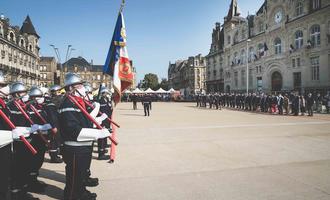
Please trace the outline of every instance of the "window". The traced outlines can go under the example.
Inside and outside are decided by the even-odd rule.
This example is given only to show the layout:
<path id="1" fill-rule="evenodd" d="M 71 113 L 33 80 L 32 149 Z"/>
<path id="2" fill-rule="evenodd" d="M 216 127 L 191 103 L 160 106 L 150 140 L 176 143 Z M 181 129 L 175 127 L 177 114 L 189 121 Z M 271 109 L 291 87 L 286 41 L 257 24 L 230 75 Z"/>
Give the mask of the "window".
<path id="1" fill-rule="evenodd" d="M 234 44 L 238 43 L 239 39 L 238 40 L 239 35 L 238 31 L 237 31 L 234 36 L 234 41 L 233 42 Z"/>
<path id="2" fill-rule="evenodd" d="M 261 57 L 263 55 L 264 51 L 264 44 L 260 43 L 258 46 L 259 57 Z"/>
<path id="3" fill-rule="evenodd" d="M 296 10 L 295 8 L 296 16 L 299 16 L 303 14 L 303 4 L 300 0 L 296 5 Z"/>
<path id="4" fill-rule="evenodd" d="M 246 28 L 242 28 L 242 39 L 245 39 L 246 37 Z"/>
<path id="5" fill-rule="evenodd" d="M 277 55 L 282 53 L 281 48 L 282 50 L 281 45 L 281 39 L 280 38 L 276 38 L 274 42 L 275 52 L 276 56 Z"/>
<path id="6" fill-rule="evenodd" d="M 319 80 L 319 57 L 312 57 L 311 60 L 311 64 L 312 76 L 312 80 Z"/>
<path id="7" fill-rule="evenodd" d="M 234 72 L 234 77 L 235 87 L 239 86 L 238 85 L 238 72 Z"/>
<path id="8" fill-rule="evenodd" d="M 15 37 L 13 32 L 10 32 L 9 37 L 10 35 L 10 41 L 14 41 L 14 37 Z"/>
<path id="9" fill-rule="evenodd" d="M 296 60 L 294 59 L 292 59 L 292 68 L 295 68 L 296 66 Z"/>
<path id="10" fill-rule="evenodd" d="M 100 80 L 101 79 L 101 75 L 97 75 L 97 80 Z"/>
<path id="11" fill-rule="evenodd" d="M 246 57 L 246 53 L 244 49 L 242 50 L 241 51 L 241 56 L 240 60 L 241 62 L 239 63 L 244 64 L 245 64 Z"/>
<path id="12" fill-rule="evenodd" d="M 253 82 L 253 70 L 251 69 L 249 69 L 249 75 L 248 76 L 249 80 L 248 81 L 250 86 L 252 86 Z"/>
<path id="13" fill-rule="evenodd" d="M 264 30 L 264 24 L 261 20 L 261 22 L 259 22 L 259 32 L 263 32 Z"/>
<path id="14" fill-rule="evenodd" d="M 246 81 L 245 70 L 242 70 L 241 73 L 241 85 L 244 86 L 246 85 Z"/>
<path id="15" fill-rule="evenodd" d="M 234 64 L 237 64 L 239 59 L 238 57 L 238 53 L 236 51 L 234 54 Z"/>
<path id="16" fill-rule="evenodd" d="M 301 30 L 297 30 L 299 31 L 296 31 L 295 36 L 295 48 L 298 49 L 302 48 L 303 46 L 303 32 Z"/>
<path id="17" fill-rule="evenodd" d="M 22 38 L 20 41 L 20 46 L 23 47 L 24 47 L 24 40 Z"/>
<path id="18" fill-rule="evenodd" d="M 1 24 L 0 27 L 0 36 L 3 36 L 3 28 Z"/>
<path id="19" fill-rule="evenodd" d="M 297 63 L 297 67 L 300 67 L 301 66 L 301 62 L 300 58 L 298 58 L 296 59 Z"/>
<path id="20" fill-rule="evenodd" d="M 227 58 L 227 63 L 228 61 L 227 65 L 230 66 L 231 66 L 231 59 L 229 55 Z"/>
<path id="21" fill-rule="evenodd" d="M 311 28 L 310 34 L 311 46 L 314 47 L 315 47 L 320 45 L 320 26 L 318 25 L 313 25 Z"/>
<path id="22" fill-rule="evenodd" d="M 313 10 L 315 10 L 320 8 L 320 0 L 312 0 L 312 6 Z"/>
<path id="23" fill-rule="evenodd" d="M 229 36 L 227 36 L 227 43 L 228 45 L 231 44 L 231 37 Z"/>
<path id="24" fill-rule="evenodd" d="M 255 48 L 251 47 L 249 49 L 249 62 L 256 60 L 255 59 L 255 55 L 254 57 L 255 54 L 254 49 Z"/>

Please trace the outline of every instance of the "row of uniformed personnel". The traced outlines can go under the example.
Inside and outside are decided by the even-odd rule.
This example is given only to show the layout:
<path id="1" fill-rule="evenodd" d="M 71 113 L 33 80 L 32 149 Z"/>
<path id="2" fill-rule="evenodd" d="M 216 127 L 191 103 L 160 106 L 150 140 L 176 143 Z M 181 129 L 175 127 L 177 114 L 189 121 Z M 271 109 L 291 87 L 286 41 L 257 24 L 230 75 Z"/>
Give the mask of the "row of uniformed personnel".
<path id="1" fill-rule="evenodd" d="M 0 116 L 0 199 L 24 200 L 37 199 L 27 192 L 43 193 L 47 185 L 37 179 L 39 172 L 44 161 L 46 151 L 49 150 L 52 163 L 61 163 L 62 160 L 59 155 L 60 149 L 65 163 L 66 181 L 64 192 L 64 200 L 95 200 L 97 195 L 88 191 L 85 187 L 98 185 L 98 179 L 90 177 L 90 168 L 92 157 L 93 142 L 98 140 L 99 160 L 109 159 L 109 156 L 105 156 L 107 139 L 110 135 L 110 125 L 105 119 L 111 116 L 112 112 L 111 98 L 109 96 L 110 92 L 105 88 L 101 89 L 102 94 L 99 103 L 93 101 L 90 96 L 91 90 L 79 76 L 69 72 L 65 77 L 65 95 L 61 95 L 61 86 L 54 86 L 50 88 L 50 94 L 46 95 L 37 87 L 32 87 L 29 92 L 22 82 L 17 82 L 10 85 L 9 90 L 9 99 L 5 92 L 1 92 L 0 104 L 0 108 L 14 125 L 16 128 L 11 130 L 10 123 Z M 95 120 L 105 128 L 99 130 L 95 129 L 90 121 L 83 113 L 76 104 L 69 99 L 67 95 L 71 95 L 84 109 L 86 109 Z M 23 136 L 33 147 L 37 152 L 34 156 L 27 148 L 21 140 Z M 7 86 L 1 73 L 0 75 L 0 89 Z M 92 108 L 87 106 L 87 101 L 93 104 Z M 99 111 L 106 114 L 99 116 Z"/>

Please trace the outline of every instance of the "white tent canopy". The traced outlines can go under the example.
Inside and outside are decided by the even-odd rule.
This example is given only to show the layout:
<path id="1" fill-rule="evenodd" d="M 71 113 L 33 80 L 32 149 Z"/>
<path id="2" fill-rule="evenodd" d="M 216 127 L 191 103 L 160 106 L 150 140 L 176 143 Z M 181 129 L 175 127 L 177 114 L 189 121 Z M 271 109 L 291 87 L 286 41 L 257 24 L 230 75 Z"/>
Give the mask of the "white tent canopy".
<path id="1" fill-rule="evenodd" d="M 173 93 L 177 91 L 172 88 L 171 89 L 167 91 L 170 93 Z"/>
<path id="2" fill-rule="evenodd" d="M 136 88 L 136 89 L 131 92 L 133 93 L 143 93 L 143 91 L 138 88 Z"/>
<path id="3" fill-rule="evenodd" d="M 156 93 L 168 93 L 168 92 L 161 88 L 160 88 L 156 91 L 154 92 Z"/>
<path id="4" fill-rule="evenodd" d="M 124 94 L 125 93 L 126 94 L 130 94 L 133 93 L 129 90 L 125 90 Z"/>
<path id="5" fill-rule="evenodd" d="M 150 88 L 149 88 L 143 92 L 147 93 L 155 93 L 155 91 Z"/>

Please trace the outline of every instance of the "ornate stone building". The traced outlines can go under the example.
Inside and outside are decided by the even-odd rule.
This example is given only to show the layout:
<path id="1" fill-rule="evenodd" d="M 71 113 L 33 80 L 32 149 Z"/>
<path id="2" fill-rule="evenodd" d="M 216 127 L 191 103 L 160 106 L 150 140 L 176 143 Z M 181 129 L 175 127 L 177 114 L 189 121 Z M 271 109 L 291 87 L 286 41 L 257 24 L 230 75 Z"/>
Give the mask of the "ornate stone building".
<path id="1" fill-rule="evenodd" d="M 57 63 L 55 58 L 53 57 L 40 57 L 39 72 L 40 70 L 40 85 L 46 87 L 48 87 L 54 84 L 59 84 L 59 81 L 60 75 L 57 71 Z"/>
<path id="2" fill-rule="evenodd" d="M 302 92 L 312 90 L 328 90 L 330 86 L 330 0 L 266 0 L 255 15 L 250 15 L 244 18 L 240 16 L 238 5 L 236 0 L 232 0 L 228 13 L 222 26 L 218 23 L 213 31 L 211 48 L 208 56 L 206 56 L 207 62 L 207 83 L 209 91 L 246 91 L 247 83 L 250 92 L 255 91 L 265 91 L 263 92 L 295 90 Z"/>
<path id="3" fill-rule="evenodd" d="M 39 67 L 39 36 L 36 31 L 29 16 L 27 16 L 21 28 L 18 26 L 14 26 L 10 24 L 9 18 L 6 18 L 3 14 L 0 17 L 0 69 L 5 76 L 6 81 L 12 82 L 15 81 L 21 81 L 28 85 L 32 85 L 39 84 L 39 78 L 40 80 L 38 65 Z"/>
<path id="4" fill-rule="evenodd" d="M 76 73 L 84 80 L 91 84 L 94 89 L 97 89 L 101 83 L 103 71 L 103 65 L 93 65 L 93 64 L 92 60 L 90 63 L 85 59 L 81 57 L 76 57 L 78 58 L 72 58 L 70 59 L 62 65 L 64 72 L 65 73 L 72 72 Z M 104 85 L 110 88 L 111 84 L 111 80 L 110 76 L 106 75 L 105 74 Z M 63 79 L 64 76 L 62 74 L 61 78 Z M 60 82 L 63 83 L 63 80 Z"/>
<path id="5" fill-rule="evenodd" d="M 168 74 L 169 87 L 179 90 L 186 96 L 201 93 L 205 91 L 205 58 L 200 54 L 194 57 L 190 57 L 186 60 L 179 60 L 174 63 L 169 63 Z"/>

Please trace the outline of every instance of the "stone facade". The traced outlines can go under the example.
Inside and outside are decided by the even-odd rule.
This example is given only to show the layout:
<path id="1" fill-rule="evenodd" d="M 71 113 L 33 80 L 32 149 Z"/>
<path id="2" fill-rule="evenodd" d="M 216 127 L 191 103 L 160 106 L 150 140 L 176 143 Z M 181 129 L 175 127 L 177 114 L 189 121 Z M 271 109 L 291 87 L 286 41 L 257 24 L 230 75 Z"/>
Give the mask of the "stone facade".
<path id="1" fill-rule="evenodd" d="M 40 71 L 40 85 L 46 87 L 48 87 L 54 84 L 59 84 L 59 79 L 60 74 L 57 71 L 57 63 L 55 58 L 53 57 L 40 57 L 39 69 Z"/>
<path id="2" fill-rule="evenodd" d="M 180 90 L 185 96 L 197 94 L 205 92 L 205 58 L 200 54 L 194 57 L 190 57 L 186 60 L 179 60 L 174 63 L 169 63 L 168 72 L 168 76 L 169 86 L 176 90 Z"/>
<path id="3" fill-rule="evenodd" d="M 36 32 L 31 20 L 29 16 L 27 16 L 21 28 L 17 26 L 12 26 L 10 23 L 9 18 L 6 18 L 3 14 L 0 17 L 0 69 L 3 73 L 6 81 L 11 82 L 17 81 L 21 81 L 30 86 L 39 84 L 40 77 L 39 70 L 39 36 Z"/>
<path id="4" fill-rule="evenodd" d="M 63 64 L 62 65 L 64 73 L 72 72 L 78 74 L 82 79 L 86 81 L 92 85 L 93 89 L 95 89 L 99 88 L 102 79 L 103 69 L 103 65 L 93 65 L 92 61 L 90 63 L 85 59 L 81 57 L 76 57 L 78 58 L 72 58 Z M 110 87 L 112 84 L 110 76 L 106 75 L 103 82 L 106 87 Z M 61 79 L 63 79 L 64 75 L 62 73 Z M 61 83 L 63 83 L 63 80 L 61 80 Z"/>
<path id="5" fill-rule="evenodd" d="M 238 8 L 237 0 L 232 0 L 228 14 L 224 19 L 223 27 L 217 23 L 212 35 L 212 43 L 209 55 L 206 56 L 207 64 L 207 84 L 209 92 L 222 91 L 246 91 L 248 85 L 249 92 L 261 91 L 266 92 L 296 90 L 301 92 L 313 90 L 328 90 L 330 87 L 330 0 L 267 0 L 256 13 L 255 15 L 250 15 L 245 18 L 241 17 Z"/>

